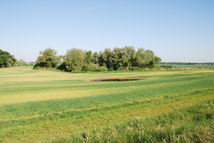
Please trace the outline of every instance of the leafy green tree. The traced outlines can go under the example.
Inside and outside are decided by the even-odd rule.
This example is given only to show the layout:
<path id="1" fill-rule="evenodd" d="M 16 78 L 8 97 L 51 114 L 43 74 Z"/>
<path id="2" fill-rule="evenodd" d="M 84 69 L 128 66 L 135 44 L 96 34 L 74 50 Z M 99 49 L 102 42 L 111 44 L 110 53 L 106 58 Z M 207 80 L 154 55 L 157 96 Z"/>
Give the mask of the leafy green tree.
<path id="1" fill-rule="evenodd" d="M 160 62 L 161 62 L 161 58 L 155 56 L 155 58 L 154 56 L 152 61 L 150 61 L 150 63 L 148 65 L 149 68 L 157 68 L 158 67 Z"/>
<path id="2" fill-rule="evenodd" d="M 16 64 L 16 60 L 13 55 L 12 56 L 9 52 L 5 51 L 4 51 L 0 49 L 0 68 L 9 67 L 15 66 Z"/>
<path id="3" fill-rule="evenodd" d="M 40 53 L 40 55 L 37 60 L 37 64 L 41 67 L 55 67 L 58 62 L 58 60 L 61 64 L 57 68 L 61 70 L 68 71 L 80 72 L 81 71 L 102 71 L 107 69 L 110 70 L 141 70 L 144 68 L 153 68 L 158 67 L 158 65 L 161 60 L 160 58 L 155 56 L 152 50 L 145 50 L 142 48 L 137 49 L 139 50 L 135 50 L 135 48 L 130 46 L 125 46 L 127 47 L 119 48 L 115 48 L 112 50 L 108 48 L 103 51 L 99 52 L 92 53 L 92 51 L 85 51 L 78 49 L 72 49 L 67 51 L 65 56 L 57 56 L 55 51 L 51 49 L 47 49 L 44 51 Z M 64 60 L 59 61 L 60 57 Z"/>
<path id="4" fill-rule="evenodd" d="M 123 48 L 124 53 L 122 57 L 122 62 L 124 69 L 129 69 L 127 68 L 133 66 L 134 59 L 136 52 L 134 48 L 135 47 L 127 46 Z"/>
<path id="5" fill-rule="evenodd" d="M 93 52 L 92 59 L 93 57 L 92 61 L 93 63 L 98 64 L 99 64 L 99 53 L 95 52 L 94 54 Z"/>
<path id="6" fill-rule="evenodd" d="M 112 59 L 113 57 L 111 49 L 105 49 L 103 53 L 99 55 L 101 55 L 100 59 L 105 63 L 102 63 L 101 66 L 105 65 L 108 69 L 112 68 Z"/>
<path id="7" fill-rule="evenodd" d="M 97 63 L 101 66 L 105 66 L 109 69 L 107 70 L 130 69 L 149 68 L 153 68 L 157 66 L 160 61 L 160 58 L 156 57 L 152 51 L 150 50 L 144 50 L 143 48 L 139 48 L 137 51 L 133 48 L 135 47 L 127 46 L 123 48 L 114 48 L 113 50 L 109 49 L 105 49 L 104 51 L 99 53 L 100 54 L 96 53 L 93 56 L 93 62 L 96 63 Z"/>
<path id="8" fill-rule="evenodd" d="M 85 52 L 79 49 L 72 49 L 67 51 L 65 56 L 64 59 L 65 64 L 67 72 L 68 71 L 73 71 L 77 72 L 82 71 L 82 68 L 84 65 L 86 55 Z"/>
<path id="9" fill-rule="evenodd" d="M 93 62 L 93 58 L 92 51 L 89 51 L 85 53 L 85 64 L 89 64 Z"/>
<path id="10" fill-rule="evenodd" d="M 146 67 L 150 68 L 151 66 L 151 64 L 154 58 L 155 57 L 153 52 L 150 50 L 144 50 L 143 48 L 139 48 L 136 53 L 134 62 L 134 66 L 142 68 L 146 68 Z"/>
<path id="11" fill-rule="evenodd" d="M 56 67 L 59 62 L 59 56 L 58 58 L 57 53 L 54 49 L 48 48 L 49 49 L 45 49 L 45 50 L 40 52 L 40 56 L 38 56 L 36 63 L 34 67 L 35 68 L 39 67 L 46 68 L 52 68 Z"/>

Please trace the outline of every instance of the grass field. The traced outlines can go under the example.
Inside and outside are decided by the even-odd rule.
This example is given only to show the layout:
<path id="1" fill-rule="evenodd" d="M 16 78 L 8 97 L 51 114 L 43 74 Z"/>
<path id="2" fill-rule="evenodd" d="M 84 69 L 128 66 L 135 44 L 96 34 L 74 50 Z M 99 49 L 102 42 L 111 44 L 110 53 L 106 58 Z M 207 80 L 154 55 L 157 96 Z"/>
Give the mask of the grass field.
<path id="1" fill-rule="evenodd" d="M 212 63 L 213 64 L 209 63 L 210 64 L 202 63 L 188 63 L 190 64 L 186 63 L 161 63 L 162 66 L 171 66 L 175 68 L 193 68 L 198 69 L 196 68 L 207 69 L 214 69 L 214 64 Z"/>
<path id="2" fill-rule="evenodd" d="M 56 143 L 67 142 L 128 142 L 214 142 L 214 70 L 205 69 L 201 70 L 154 71 L 136 72 L 108 72 L 86 73 L 70 73 L 47 70 L 32 70 L 32 67 L 15 67 L 13 68 L 0 69 L 0 142 L 16 143 L 43 142 L 52 142 Z M 92 79 L 107 78 L 142 78 L 146 80 L 119 82 L 93 82 Z"/>

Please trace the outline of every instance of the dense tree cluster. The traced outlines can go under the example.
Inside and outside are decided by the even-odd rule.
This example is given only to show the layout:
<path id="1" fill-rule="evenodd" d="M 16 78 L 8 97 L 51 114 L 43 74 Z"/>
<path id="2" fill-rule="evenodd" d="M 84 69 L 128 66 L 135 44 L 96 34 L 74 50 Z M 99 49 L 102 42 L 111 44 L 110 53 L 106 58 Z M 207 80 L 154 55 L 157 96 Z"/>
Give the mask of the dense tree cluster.
<path id="1" fill-rule="evenodd" d="M 117 70 L 130 70 L 148 68 L 153 68 L 157 67 L 157 66 L 161 60 L 159 57 L 155 56 L 155 54 L 150 50 L 145 50 L 142 48 L 137 49 L 136 51 L 134 47 L 129 47 L 127 46 L 123 48 L 106 49 L 104 51 L 91 53 L 93 52 L 91 51 L 84 51 L 80 49 L 72 49 L 67 51 L 65 55 L 65 56 L 58 57 L 55 50 L 51 49 L 47 49 L 42 52 L 40 52 L 40 56 L 38 58 L 34 67 L 46 67 L 44 68 L 56 67 L 59 69 L 67 71 L 77 71 L 75 72 L 84 71 L 96 71 Z"/>
<path id="2" fill-rule="evenodd" d="M 143 68 L 153 68 L 159 63 L 161 59 L 160 58 L 155 56 L 153 52 L 150 50 L 145 50 L 142 48 L 137 49 L 139 50 L 135 50 L 134 47 L 126 47 L 122 48 L 114 48 L 113 50 L 109 49 L 106 49 L 102 52 L 98 53 L 94 53 L 93 57 L 94 59 L 94 63 L 96 63 L 100 65 L 101 66 L 105 66 L 109 69 L 114 70 L 125 69 L 129 69 L 134 67 Z"/>
<path id="3" fill-rule="evenodd" d="M 4 51 L 0 49 L 0 68 L 9 67 L 15 66 L 16 64 L 16 60 L 13 55 L 12 56 L 9 52 L 5 51 Z"/>

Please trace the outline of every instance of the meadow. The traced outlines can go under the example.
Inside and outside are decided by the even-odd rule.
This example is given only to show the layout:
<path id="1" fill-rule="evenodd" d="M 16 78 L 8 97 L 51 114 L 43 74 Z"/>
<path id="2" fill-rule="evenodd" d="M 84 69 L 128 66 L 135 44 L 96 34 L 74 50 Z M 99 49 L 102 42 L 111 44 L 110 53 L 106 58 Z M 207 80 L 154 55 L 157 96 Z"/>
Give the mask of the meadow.
<path id="1" fill-rule="evenodd" d="M 186 70 L 158 71 L 108 72 L 98 72 L 70 73 L 53 70 L 34 70 L 29 66 L 21 67 L 4 68 L 0 69 L 0 142 L 5 143 L 27 143 L 31 142 L 58 143 L 83 142 L 90 143 L 115 142 L 113 143 L 137 142 L 214 142 L 214 70 L 210 69 Z M 114 81 L 96 82 L 91 80 L 103 78 L 141 78 L 145 80 L 131 81 Z"/>

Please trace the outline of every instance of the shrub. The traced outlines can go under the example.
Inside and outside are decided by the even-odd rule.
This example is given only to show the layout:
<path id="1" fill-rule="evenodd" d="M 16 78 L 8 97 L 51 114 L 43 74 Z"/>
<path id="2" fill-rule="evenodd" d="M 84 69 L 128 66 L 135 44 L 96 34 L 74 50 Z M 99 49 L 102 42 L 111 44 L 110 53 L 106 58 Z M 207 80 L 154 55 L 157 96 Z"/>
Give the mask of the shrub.
<path id="1" fill-rule="evenodd" d="M 142 68 L 136 67 L 129 67 L 129 70 L 132 71 L 142 71 Z"/>
<path id="2" fill-rule="evenodd" d="M 82 69 L 82 71 L 107 71 L 107 68 L 103 66 L 100 66 L 96 64 L 92 63 L 86 65 L 84 65 Z"/>

